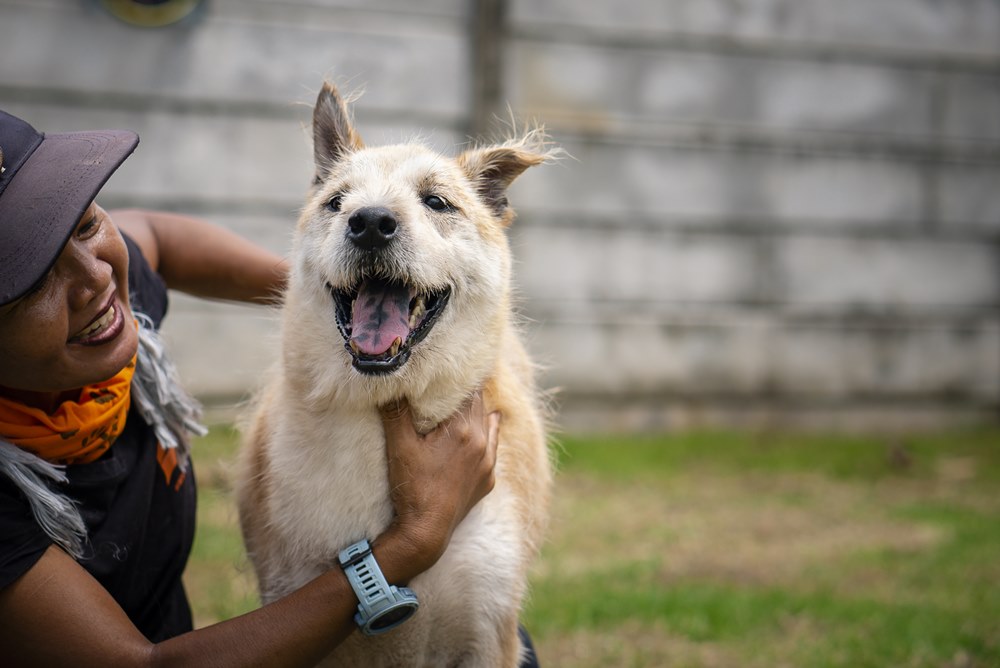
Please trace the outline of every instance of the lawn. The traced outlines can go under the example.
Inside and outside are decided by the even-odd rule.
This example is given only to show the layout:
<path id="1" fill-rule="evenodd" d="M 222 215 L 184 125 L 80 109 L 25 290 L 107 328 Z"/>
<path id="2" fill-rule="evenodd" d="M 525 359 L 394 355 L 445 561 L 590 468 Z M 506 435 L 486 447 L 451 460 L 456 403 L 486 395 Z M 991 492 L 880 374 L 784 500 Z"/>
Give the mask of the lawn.
<path id="1" fill-rule="evenodd" d="M 592 667 L 753 667 L 800 666 L 977 668 L 1000 665 L 1000 430 L 985 429 L 903 437 L 824 436 L 780 433 L 690 433 L 638 438 L 566 437 L 555 446 L 560 460 L 548 542 L 532 574 L 532 595 L 522 619 L 534 637 L 543 666 Z M 199 627 L 255 607 L 253 579 L 241 547 L 227 479 L 236 445 L 232 431 L 220 427 L 195 445 L 200 489 L 199 528 L 187 580 Z"/>

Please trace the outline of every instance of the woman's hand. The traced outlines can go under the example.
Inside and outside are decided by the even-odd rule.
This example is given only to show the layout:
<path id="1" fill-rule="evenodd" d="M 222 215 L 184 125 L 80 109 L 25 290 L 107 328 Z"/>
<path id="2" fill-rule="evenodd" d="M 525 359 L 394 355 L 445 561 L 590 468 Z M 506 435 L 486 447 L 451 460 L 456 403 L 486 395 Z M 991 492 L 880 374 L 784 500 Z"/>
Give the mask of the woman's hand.
<path id="1" fill-rule="evenodd" d="M 380 537 L 380 541 L 392 536 L 400 539 L 404 547 L 413 555 L 412 572 L 405 574 L 406 580 L 434 564 L 443 553 L 455 529 L 473 507 L 493 489 L 495 482 L 494 473 L 501 415 L 496 411 L 486 416 L 481 393 L 477 392 L 451 417 L 426 435 L 417 434 L 409 406 L 405 401 L 383 408 L 381 412 L 385 432 L 391 496 L 396 516 L 390 529 Z"/>

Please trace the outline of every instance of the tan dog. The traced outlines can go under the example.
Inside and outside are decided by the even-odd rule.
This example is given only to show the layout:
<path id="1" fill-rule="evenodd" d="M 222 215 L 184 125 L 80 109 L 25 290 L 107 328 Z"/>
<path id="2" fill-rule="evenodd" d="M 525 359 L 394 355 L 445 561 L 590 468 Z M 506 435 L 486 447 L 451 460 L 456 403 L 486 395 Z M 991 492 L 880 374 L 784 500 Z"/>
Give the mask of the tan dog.
<path id="1" fill-rule="evenodd" d="M 407 397 L 423 431 L 450 416 L 473 391 L 482 387 L 486 410 L 503 412 L 494 489 L 459 526 L 439 563 L 409 583 L 421 601 L 418 614 L 397 629 L 376 637 L 351 636 L 325 663 L 340 666 L 517 666 L 521 649 L 517 628 L 529 565 L 538 551 L 545 524 L 551 475 L 540 403 L 533 380 L 533 368 L 512 322 L 510 286 L 511 259 L 505 229 L 514 218 L 504 191 L 522 171 L 551 157 L 537 131 L 505 144 L 469 150 L 451 159 L 415 143 L 366 149 L 353 128 L 346 105 L 335 88 L 327 84 L 320 92 L 313 118 L 316 181 L 297 226 L 290 281 L 282 316 L 282 359 L 273 377 L 260 394 L 244 448 L 237 494 L 244 536 L 265 603 L 293 591 L 335 564 L 338 551 L 361 539 L 379 536 L 392 521 L 383 431 L 377 407 Z"/>

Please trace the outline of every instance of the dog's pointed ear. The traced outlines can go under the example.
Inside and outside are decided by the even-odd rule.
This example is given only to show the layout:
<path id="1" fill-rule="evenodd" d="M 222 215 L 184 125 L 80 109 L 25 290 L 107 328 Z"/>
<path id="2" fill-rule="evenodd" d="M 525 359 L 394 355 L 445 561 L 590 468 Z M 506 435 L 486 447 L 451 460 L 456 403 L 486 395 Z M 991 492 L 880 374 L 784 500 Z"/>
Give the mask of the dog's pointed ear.
<path id="1" fill-rule="evenodd" d="M 313 113 L 313 127 L 314 159 L 316 171 L 313 184 L 321 183 L 327 176 L 331 167 L 348 153 L 363 148 L 363 142 L 354 128 L 347 104 L 336 87 L 328 82 L 324 82 L 317 99 Z"/>
<path id="2" fill-rule="evenodd" d="M 506 192 L 511 183 L 528 168 L 544 163 L 554 156 L 554 152 L 545 150 L 542 133 L 538 131 L 522 139 L 495 146 L 471 149 L 458 156 L 457 161 L 474 185 L 477 191 L 487 205 L 506 227 L 513 221 L 514 215 L 508 204 Z"/>

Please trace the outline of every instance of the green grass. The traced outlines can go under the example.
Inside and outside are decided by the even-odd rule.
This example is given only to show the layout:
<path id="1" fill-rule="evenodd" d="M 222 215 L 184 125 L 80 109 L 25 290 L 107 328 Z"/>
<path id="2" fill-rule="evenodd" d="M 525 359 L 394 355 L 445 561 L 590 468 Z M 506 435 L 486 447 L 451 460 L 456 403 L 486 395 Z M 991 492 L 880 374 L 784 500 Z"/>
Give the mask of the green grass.
<path id="1" fill-rule="evenodd" d="M 984 429 L 902 437 L 703 432 L 639 438 L 575 437 L 562 439 L 549 539 L 533 572 L 531 596 L 523 616 L 546 666 L 880 666 L 975 667 L 1000 665 L 1000 429 Z M 235 615 L 255 606 L 252 578 L 243 555 L 226 481 L 235 446 L 232 432 L 218 429 L 196 446 L 201 491 L 200 526 L 187 578 L 198 625 Z"/>
<path id="2" fill-rule="evenodd" d="M 760 471 L 775 473 L 807 471 L 836 477 L 875 480 L 904 468 L 907 474 L 926 478 L 931 473 L 939 455 L 979 457 L 977 474 L 995 481 L 1000 480 L 1000 432 L 994 429 L 983 428 L 945 434 L 930 434 L 890 437 L 801 433 L 719 432 L 695 432 L 656 436 L 623 437 L 569 436 L 558 442 L 555 449 L 560 459 L 560 470 L 583 471 L 618 477 L 640 475 L 667 476 L 689 471 L 694 468 L 719 472 Z M 893 452 L 910 459 L 908 465 L 897 464 L 892 457 Z"/>
<path id="3" fill-rule="evenodd" d="M 194 447 L 195 472 L 198 485 L 198 513 L 195 539 L 185 578 L 196 626 L 201 627 L 248 612 L 259 605 L 253 574 L 243 548 L 236 510 L 229 484 L 231 470 L 234 463 L 238 440 L 236 432 L 228 427 L 216 427 L 207 436 L 198 440 Z"/>

